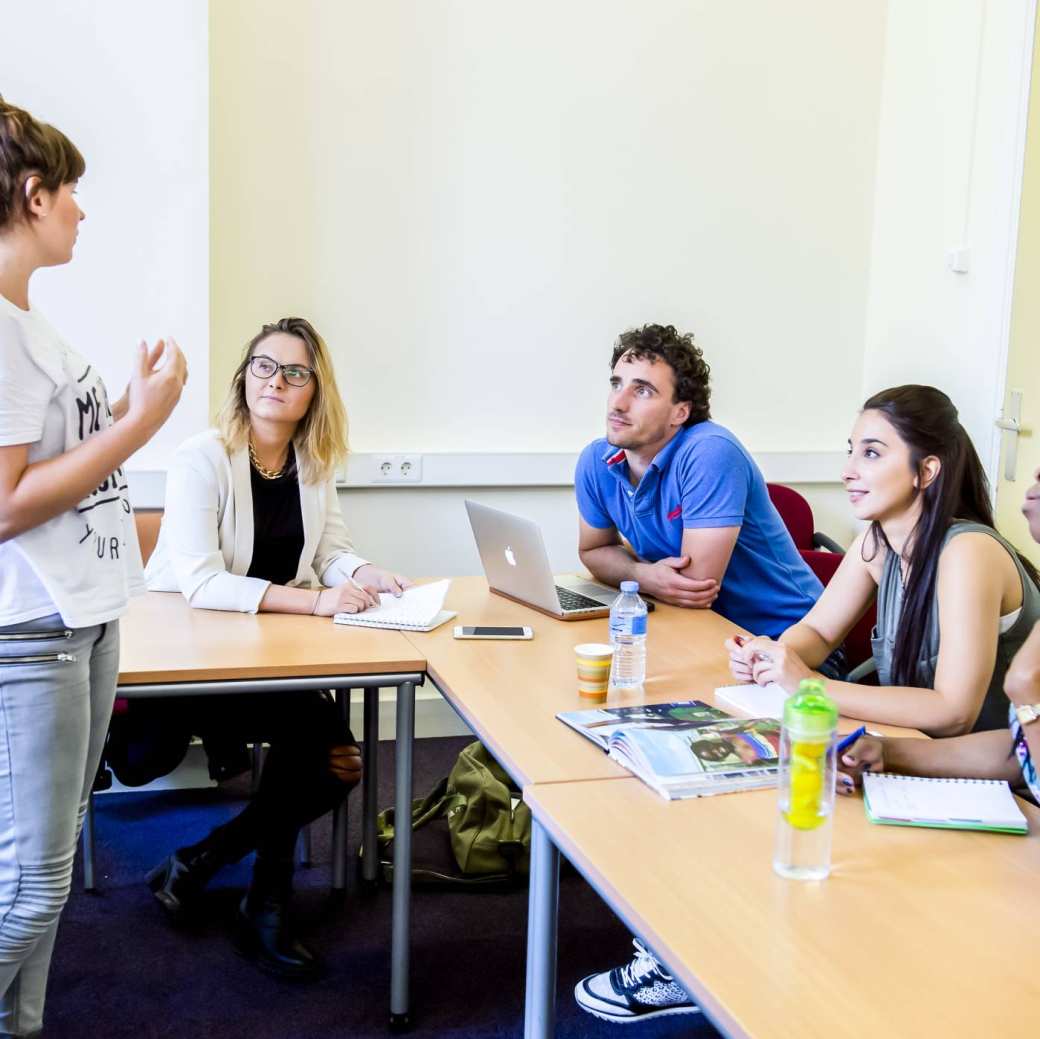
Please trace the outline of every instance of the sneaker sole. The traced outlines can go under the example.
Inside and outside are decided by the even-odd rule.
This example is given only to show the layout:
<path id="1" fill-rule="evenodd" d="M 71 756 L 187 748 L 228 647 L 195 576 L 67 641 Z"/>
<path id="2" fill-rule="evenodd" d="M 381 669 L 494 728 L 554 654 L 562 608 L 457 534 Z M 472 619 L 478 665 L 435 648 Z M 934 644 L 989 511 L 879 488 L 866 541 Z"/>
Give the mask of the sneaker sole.
<path id="1" fill-rule="evenodd" d="M 701 1010 L 696 1004 L 649 1009 L 637 1012 L 618 1013 L 612 1012 L 609 1004 L 599 1001 L 600 1007 L 583 1001 L 582 996 L 596 997 L 582 989 L 582 981 L 575 986 L 574 994 L 576 1004 L 584 1011 L 604 1021 L 621 1024 L 648 1020 L 656 1017 L 700 1014 Z"/>
<path id="2" fill-rule="evenodd" d="M 640 1022 L 664 1016 L 675 1016 L 701 1014 L 701 1008 L 694 1006 L 671 1007 L 645 1011 L 627 1016 L 618 1016 L 588 1006 L 578 1002 L 578 1006 L 584 1011 L 601 1020 L 616 1024 L 623 1024 Z"/>

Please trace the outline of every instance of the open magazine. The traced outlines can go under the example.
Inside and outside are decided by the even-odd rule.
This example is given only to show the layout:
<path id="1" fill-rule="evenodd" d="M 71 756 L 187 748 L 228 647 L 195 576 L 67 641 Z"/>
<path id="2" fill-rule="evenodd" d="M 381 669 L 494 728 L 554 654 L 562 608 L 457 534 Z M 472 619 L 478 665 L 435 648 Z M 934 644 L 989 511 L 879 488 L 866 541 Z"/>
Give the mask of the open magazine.
<path id="1" fill-rule="evenodd" d="M 598 709 L 559 713 L 558 718 L 605 749 L 613 759 L 637 776 L 665 798 L 674 799 L 774 786 L 778 779 L 780 724 L 777 719 L 737 719 L 701 701 L 691 700 L 664 704 Z"/>

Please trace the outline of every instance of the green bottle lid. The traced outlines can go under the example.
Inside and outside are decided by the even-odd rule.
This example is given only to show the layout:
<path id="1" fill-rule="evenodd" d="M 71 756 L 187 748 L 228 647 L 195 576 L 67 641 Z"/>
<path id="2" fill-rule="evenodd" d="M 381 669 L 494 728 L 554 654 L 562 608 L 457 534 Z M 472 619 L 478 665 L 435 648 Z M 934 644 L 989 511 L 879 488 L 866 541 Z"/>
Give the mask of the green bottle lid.
<path id="1" fill-rule="evenodd" d="M 785 701 L 783 719 L 783 725 L 790 733 L 792 738 L 814 742 L 828 740 L 832 735 L 837 725 L 838 711 L 836 704 L 826 695 L 824 681 L 817 679 L 805 679 L 800 682 L 798 692 Z"/>

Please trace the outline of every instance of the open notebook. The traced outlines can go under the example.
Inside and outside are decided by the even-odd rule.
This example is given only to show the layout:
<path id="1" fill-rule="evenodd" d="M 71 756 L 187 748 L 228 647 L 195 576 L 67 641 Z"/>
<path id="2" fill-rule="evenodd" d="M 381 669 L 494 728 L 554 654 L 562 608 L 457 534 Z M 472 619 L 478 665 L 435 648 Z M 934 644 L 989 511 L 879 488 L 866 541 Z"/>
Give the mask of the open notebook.
<path id="1" fill-rule="evenodd" d="M 1016 801 L 1007 782 L 995 780 L 928 778 L 883 773 L 879 774 L 868 773 L 863 776 L 864 804 L 867 816 L 872 822 L 898 825 L 996 831 L 1020 834 L 1028 833 L 1028 823 Z"/>
<path id="2" fill-rule="evenodd" d="M 380 606 L 370 608 L 359 614 L 337 613 L 333 618 L 336 623 L 355 626 L 424 631 L 432 630 L 456 615 L 455 611 L 443 610 L 443 603 L 451 582 L 447 579 L 409 588 L 399 598 L 387 593 L 380 593 Z"/>
<path id="3" fill-rule="evenodd" d="M 732 708 L 742 716 L 753 717 L 769 717 L 782 719 L 784 704 L 788 696 L 784 689 L 776 683 L 770 683 L 764 686 L 749 684 L 719 687 L 715 689 L 716 703 L 723 707 Z"/>

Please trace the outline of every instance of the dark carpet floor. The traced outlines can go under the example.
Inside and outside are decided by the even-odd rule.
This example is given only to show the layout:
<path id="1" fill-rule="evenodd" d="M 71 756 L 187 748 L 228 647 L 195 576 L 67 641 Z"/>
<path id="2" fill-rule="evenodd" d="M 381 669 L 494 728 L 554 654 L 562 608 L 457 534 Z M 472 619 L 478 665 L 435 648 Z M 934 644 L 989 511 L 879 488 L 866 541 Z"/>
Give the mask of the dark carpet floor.
<path id="1" fill-rule="evenodd" d="M 347 897 L 338 903 L 329 894 L 329 820 L 320 820 L 314 827 L 314 867 L 297 871 L 295 917 L 306 940 L 323 955 L 329 969 L 323 980 L 303 987 L 272 980 L 233 953 L 227 926 L 250 872 L 247 861 L 219 875 L 209 893 L 212 915 L 191 932 L 172 931 L 165 923 L 142 879 L 145 872 L 173 848 L 194 840 L 242 806 L 240 790 L 108 794 L 97 799 L 97 894 L 84 893 L 79 865 L 58 936 L 49 989 L 45 1036 L 49 1039 L 160 1039 L 195 1036 L 259 1039 L 307 1037 L 383 1037 L 388 1034 L 390 889 L 367 893 L 350 877 Z M 412 980 L 413 1036 L 521 1037 L 527 891 L 494 894 L 416 891 L 413 896 Z M 576 1008 L 571 989 L 581 976 L 630 959 L 630 936 L 592 889 L 571 870 L 564 870 L 560 891 L 557 1037 L 628 1036 L 639 1039 L 685 1036 L 712 1039 L 718 1034 L 698 1016 L 617 1026 L 601 1022 Z M 423 794 L 449 769 L 465 739 L 425 739 L 416 744 L 415 791 Z M 380 805 L 392 800 L 393 743 L 380 745 Z M 360 799 L 353 797 L 350 810 L 350 849 L 355 853 L 359 843 Z"/>

